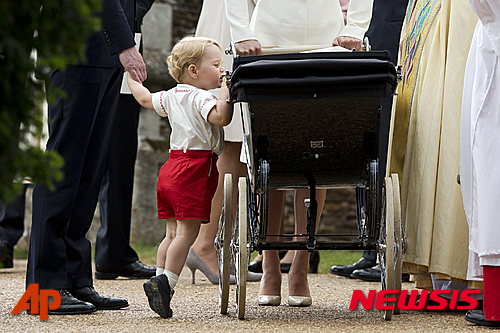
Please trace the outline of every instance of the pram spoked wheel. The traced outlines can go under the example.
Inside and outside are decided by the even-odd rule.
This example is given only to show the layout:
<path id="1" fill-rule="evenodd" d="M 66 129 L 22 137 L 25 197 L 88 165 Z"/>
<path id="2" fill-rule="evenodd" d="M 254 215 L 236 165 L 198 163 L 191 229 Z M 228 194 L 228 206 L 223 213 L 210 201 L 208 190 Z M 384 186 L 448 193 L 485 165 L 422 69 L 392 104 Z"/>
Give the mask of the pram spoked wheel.
<path id="1" fill-rule="evenodd" d="M 394 279 L 395 283 L 394 288 L 396 290 L 402 290 L 402 265 L 404 249 L 403 230 L 401 214 L 401 205 L 400 194 L 399 179 L 398 174 L 392 174 L 391 176 L 393 188 L 394 208 L 394 217 L 395 239 L 395 272 Z M 400 310 L 398 307 L 398 303 L 400 294 L 397 295 L 397 300 L 395 305 L 394 314 L 399 314 Z"/>
<path id="2" fill-rule="evenodd" d="M 230 282 L 230 274 L 231 258 L 230 245 L 232 236 L 231 232 L 233 216 L 232 211 L 233 188 L 232 175 L 230 174 L 225 174 L 224 183 L 224 192 L 223 203 L 217 236 L 215 240 L 215 246 L 218 258 L 219 266 L 219 296 L 220 314 L 227 314 Z"/>
<path id="3" fill-rule="evenodd" d="M 384 181 L 382 211 L 381 223 L 382 223 L 380 234 L 380 245 L 379 258 L 382 276 L 382 290 L 394 290 L 394 275 L 395 271 L 394 248 L 392 244 L 394 244 L 394 205 L 392 181 L 390 177 L 385 177 Z M 386 309 L 384 312 L 384 320 L 391 320 L 392 314 L 392 309 Z M 394 302 L 386 302 L 385 306 L 391 306 Z"/>
<path id="4" fill-rule="evenodd" d="M 401 272 L 402 258 L 401 243 L 402 239 L 401 234 L 401 218 L 399 186 L 398 176 L 393 174 L 392 177 L 385 177 L 384 181 L 381 224 L 379 247 L 380 264 L 382 275 L 382 290 L 401 290 Z M 386 302 L 385 306 L 396 306 L 394 310 L 388 309 L 384 309 L 384 320 L 391 320 L 393 311 L 396 315 L 400 312 L 397 308 L 397 299 L 396 302 Z"/>
<path id="5" fill-rule="evenodd" d="M 227 314 L 229 294 L 230 268 L 231 262 L 234 262 L 236 282 L 236 294 L 237 314 L 239 319 L 244 319 L 246 292 L 246 284 L 248 257 L 247 240 L 248 217 L 247 202 L 247 185 L 245 176 L 239 179 L 237 220 L 232 231 L 232 195 L 233 191 L 232 176 L 226 173 L 224 181 L 224 200 L 218 232 L 215 242 L 216 251 L 218 256 L 219 264 L 219 302 L 221 314 Z"/>
<path id="6" fill-rule="evenodd" d="M 248 259 L 247 238 L 248 219 L 247 202 L 247 183 L 245 177 L 240 177 L 238 185 L 238 220 L 235 224 L 231 246 L 231 251 L 235 265 L 236 273 L 236 298 L 238 319 L 244 319 L 246 294 L 246 283 Z"/>

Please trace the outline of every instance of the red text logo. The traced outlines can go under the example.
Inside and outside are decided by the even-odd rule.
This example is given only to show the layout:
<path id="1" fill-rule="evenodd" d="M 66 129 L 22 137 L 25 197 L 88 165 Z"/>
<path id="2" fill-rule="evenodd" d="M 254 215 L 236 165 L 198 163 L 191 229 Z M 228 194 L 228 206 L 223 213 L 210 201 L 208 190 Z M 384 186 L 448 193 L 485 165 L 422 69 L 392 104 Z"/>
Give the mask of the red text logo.
<path id="1" fill-rule="evenodd" d="M 39 285 L 36 283 L 32 283 L 26 290 L 21 298 L 16 305 L 10 314 L 19 314 L 23 310 L 30 310 L 32 314 L 40 314 L 40 320 L 48 320 L 48 310 L 54 310 L 59 308 L 61 304 L 61 298 L 59 293 L 57 290 L 49 289 L 39 289 Z M 49 303 L 49 297 L 52 297 L 52 302 Z"/>
<path id="2" fill-rule="evenodd" d="M 428 295 L 431 300 L 435 301 L 439 305 L 427 306 L 426 309 L 433 310 L 445 309 L 447 307 L 451 309 L 468 310 L 476 308 L 478 304 L 478 300 L 468 295 L 473 294 L 479 294 L 482 290 L 465 290 L 461 292 L 457 290 L 435 290 L 429 293 L 427 290 L 423 290 L 419 296 L 419 290 L 411 290 L 408 298 L 408 290 L 382 290 L 378 292 L 375 290 L 370 290 L 367 298 L 362 290 L 354 290 L 349 308 L 352 310 L 357 309 L 358 303 L 365 309 L 371 309 L 373 308 L 383 310 L 394 309 L 397 301 L 398 308 L 402 310 L 416 310 L 423 309 L 426 304 Z M 459 300 L 464 301 L 470 305 L 456 305 Z M 451 297 L 441 297 L 445 294 L 451 294 Z"/>

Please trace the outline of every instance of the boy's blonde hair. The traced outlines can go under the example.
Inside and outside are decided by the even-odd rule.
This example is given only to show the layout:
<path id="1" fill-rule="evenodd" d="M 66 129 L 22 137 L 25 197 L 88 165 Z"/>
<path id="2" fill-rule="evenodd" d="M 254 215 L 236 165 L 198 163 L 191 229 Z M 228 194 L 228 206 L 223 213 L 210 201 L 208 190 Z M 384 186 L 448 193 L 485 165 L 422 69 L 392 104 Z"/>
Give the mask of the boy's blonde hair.
<path id="1" fill-rule="evenodd" d="M 203 37 L 196 37 L 188 36 L 190 37 L 185 37 L 176 43 L 171 52 L 171 54 L 167 59 L 168 70 L 170 74 L 178 83 L 182 83 L 186 69 L 192 64 L 198 65 L 208 46 L 213 45 L 217 46 L 222 51 L 221 47 L 214 39 Z"/>

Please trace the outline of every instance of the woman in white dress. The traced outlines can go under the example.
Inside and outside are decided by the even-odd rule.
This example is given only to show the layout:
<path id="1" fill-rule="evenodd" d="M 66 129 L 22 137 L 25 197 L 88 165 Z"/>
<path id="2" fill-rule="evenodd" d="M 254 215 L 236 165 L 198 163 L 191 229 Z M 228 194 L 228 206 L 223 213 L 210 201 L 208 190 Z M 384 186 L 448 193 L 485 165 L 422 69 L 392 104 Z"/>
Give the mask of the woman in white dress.
<path id="1" fill-rule="evenodd" d="M 472 9 L 480 19 L 475 30 L 467 64 L 464 83 L 461 124 L 460 175 L 465 212 L 469 226 L 469 253 L 468 280 L 483 280 L 483 311 L 471 310 L 466 315 L 466 320 L 483 326 L 500 326 L 500 248 L 500 232 L 497 209 L 500 205 L 500 127 L 500 2 L 496 0 L 469 0 Z"/>
<path id="2" fill-rule="evenodd" d="M 364 34 L 368 28 L 371 16 L 373 0 L 351 0 L 347 15 L 347 24 L 344 23 L 344 19 L 339 1 L 317 0 L 290 0 L 286 1 L 272 0 L 258 0 L 250 21 L 245 0 L 226 0 L 226 13 L 237 54 L 242 55 L 262 54 L 261 46 L 300 45 L 325 45 L 340 46 L 350 49 L 360 49 Z M 309 255 L 307 251 L 295 251 L 289 278 L 289 291 L 288 304 L 294 306 L 310 306 L 312 300 L 307 280 L 307 274 L 309 270 Z M 281 301 L 281 282 L 280 263 L 278 251 L 263 251 L 263 275 L 258 299 L 259 305 L 279 305 Z M 274 234 L 279 233 L 284 196 L 284 191 L 270 191 L 268 216 L 270 222 L 267 233 Z M 304 199 L 309 197 L 309 190 L 295 190 L 295 233 L 305 233 L 307 221 Z M 321 214 L 326 194 L 325 190 L 317 190 L 316 196 L 318 203 L 318 223 Z"/>

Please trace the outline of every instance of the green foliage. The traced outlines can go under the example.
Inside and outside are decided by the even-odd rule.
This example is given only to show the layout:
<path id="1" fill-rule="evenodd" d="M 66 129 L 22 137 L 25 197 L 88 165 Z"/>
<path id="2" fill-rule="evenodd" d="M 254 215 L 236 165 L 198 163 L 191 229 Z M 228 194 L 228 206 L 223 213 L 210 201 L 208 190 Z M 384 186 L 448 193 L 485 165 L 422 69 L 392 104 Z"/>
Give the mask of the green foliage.
<path id="1" fill-rule="evenodd" d="M 35 138 L 40 138 L 42 126 L 42 101 L 46 96 L 41 83 L 34 78 L 35 66 L 32 54 L 35 49 L 38 55 L 37 78 L 48 81 L 48 75 L 53 68 L 63 69 L 67 64 L 82 62 L 85 58 L 85 46 L 90 34 L 98 30 L 100 26 L 99 19 L 93 15 L 101 9 L 101 0 L 9 0 L 0 2 L 0 188 L 0 197 L 7 202 L 13 197 L 14 191 L 19 192 L 21 185 L 16 183 L 28 176 L 36 182 L 41 181 L 53 188 L 53 182 L 61 180 L 63 176 L 60 169 L 63 164 L 61 157 L 54 152 L 46 152 L 37 147 Z M 63 92 L 51 90 L 47 98 L 52 101 Z"/>

